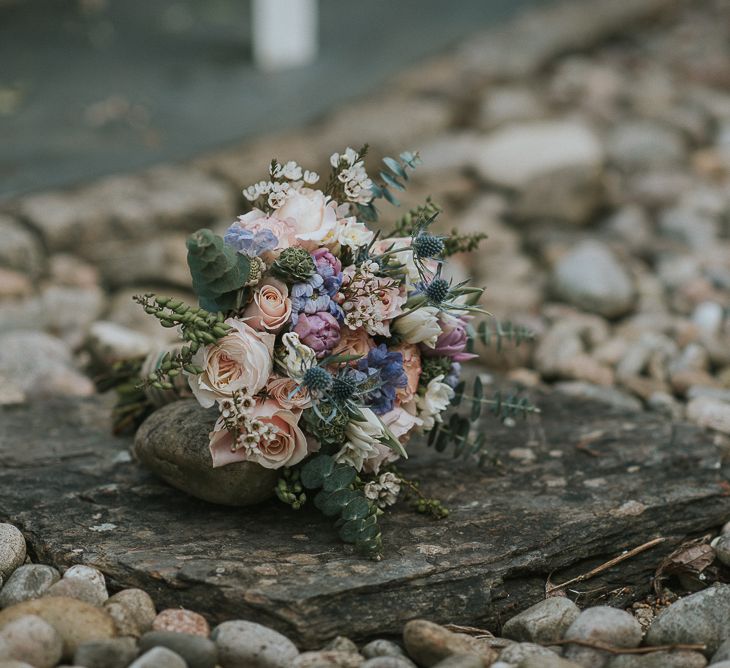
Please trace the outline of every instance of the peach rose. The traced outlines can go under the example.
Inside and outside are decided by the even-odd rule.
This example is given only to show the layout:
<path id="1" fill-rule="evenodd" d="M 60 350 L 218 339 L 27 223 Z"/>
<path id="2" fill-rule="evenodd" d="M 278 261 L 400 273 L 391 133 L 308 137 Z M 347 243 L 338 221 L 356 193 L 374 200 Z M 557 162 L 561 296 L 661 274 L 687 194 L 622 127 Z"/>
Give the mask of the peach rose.
<path id="1" fill-rule="evenodd" d="M 291 301 L 288 296 L 288 288 L 284 283 L 272 278 L 268 278 L 260 283 L 255 289 L 253 300 L 246 309 L 243 315 L 249 325 L 259 331 L 263 330 L 277 332 L 287 323 L 291 315 Z"/>
<path id="2" fill-rule="evenodd" d="M 315 248 L 321 246 L 326 237 L 334 230 L 337 223 L 337 216 L 334 204 L 320 191 L 307 188 L 303 188 L 290 194 L 276 213 L 277 218 L 285 221 L 293 227 L 297 239 L 301 241 L 303 246 Z"/>
<path id="3" fill-rule="evenodd" d="M 265 385 L 271 375 L 273 364 L 272 357 L 275 338 L 273 334 L 258 332 L 242 321 L 234 318 L 229 318 L 224 322 L 233 328 L 227 335 L 215 343 L 200 349 L 193 358 L 193 363 L 203 368 L 203 372 L 198 375 L 189 375 L 188 381 L 192 391 L 201 406 L 210 407 L 219 399 L 229 398 L 235 393 L 244 389 L 251 395 L 258 393 Z"/>
<path id="4" fill-rule="evenodd" d="M 277 403 L 283 408 L 290 410 L 303 409 L 311 406 L 311 398 L 306 388 L 301 388 L 297 382 L 290 378 L 278 376 L 272 376 L 267 383 L 266 389 L 269 397 Z"/>
<path id="5" fill-rule="evenodd" d="M 403 345 L 393 348 L 393 352 L 399 352 L 402 354 L 404 371 L 408 381 L 406 386 L 396 390 L 396 398 L 399 403 L 405 403 L 410 401 L 416 394 L 422 369 L 420 352 L 417 345 L 410 344 L 403 344 Z"/>
<path id="6" fill-rule="evenodd" d="M 250 461 L 270 469 L 292 466 L 302 461 L 308 454 L 307 439 L 297 424 L 302 411 L 293 411 L 284 409 L 271 399 L 256 403 L 252 417 L 271 429 L 270 436 L 261 440 L 254 448 L 244 447 L 234 449 L 233 436 L 226 428 L 224 418 L 219 418 L 210 436 L 210 448 L 214 468 L 240 461 Z"/>
<path id="7" fill-rule="evenodd" d="M 340 342 L 336 350 L 337 354 L 356 355 L 362 357 L 366 357 L 369 351 L 375 346 L 375 342 L 367 333 L 363 328 L 352 330 L 344 326 L 341 330 L 341 337 Z"/>

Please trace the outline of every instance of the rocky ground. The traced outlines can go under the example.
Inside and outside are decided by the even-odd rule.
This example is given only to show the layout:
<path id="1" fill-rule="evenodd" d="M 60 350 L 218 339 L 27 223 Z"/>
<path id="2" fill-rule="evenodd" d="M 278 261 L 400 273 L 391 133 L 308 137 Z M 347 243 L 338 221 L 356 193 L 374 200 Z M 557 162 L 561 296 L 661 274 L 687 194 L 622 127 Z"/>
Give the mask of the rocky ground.
<path id="1" fill-rule="evenodd" d="M 84 397 L 96 392 L 84 370 L 94 361 L 105 363 L 149 350 L 169 334 L 131 302 L 131 295 L 149 290 L 189 297 L 184 236 L 201 225 L 222 229 L 242 207 L 240 188 L 260 178 L 271 157 L 292 158 L 320 170 L 333 149 L 370 142 L 374 156 L 418 148 L 424 160 L 405 203 L 415 203 L 430 193 L 444 208 L 442 228 L 481 231 L 490 235 L 478 256 L 453 261 L 454 274 L 469 273 L 487 285 L 485 306 L 496 315 L 533 327 L 536 342 L 501 356 L 485 351 L 489 368 L 532 389 L 548 385 L 566 403 L 592 397 L 618 410 L 645 411 L 705 427 L 722 452 L 730 447 L 730 4 L 725 0 L 615 0 L 610 2 L 563 4 L 462 44 L 446 55 L 397 76 L 388 87 L 331 114 L 316 125 L 208 155 L 188 165 L 161 166 L 142 173 L 112 177 L 67 191 L 42 192 L 0 204 L 0 405 L 17 405 L 58 395 Z M 675 602 L 652 623 L 637 607 L 635 615 L 601 606 L 578 613 L 565 598 L 551 598 L 505 625 L 502 635 L 521 644 L 487 638 L 470 640 L 424 622 L 412 622 L 405 628 L 405 650 L 419 666 L 700 666 L 730 658 L 727 646 L 728 586 L 718 585 Z M 343 653 L 341 662 L 319 663 L 274 634 L 269 646 L 279 659 L 253 659 L 249 622 L 224 622 L 208 641 L 208 627 L 192 613 L 162 613 L 162 623 L 144 594 L 116 594 L 108 603 L 102 577 L 83 568 L 60 577 L 50 567 L 24 565 L 20 539 L 7 538 L 11 559 L 0 566 L 6 585 L 0 592 L 0 621 L 31 613 L 0 631 L 0 651 L 38 667 L 74 660 L 74 626 L 64 626 L 51 597 L 23 609 L 12 607 L 53 587 L 85 601 L 84 611 L 105 629 L 94 641 L 115 634 L 145 637 L 140 641 L 112 640 L 113 649 L 79 647 L 78 652 L 118 653 L 117 663 L 75 656 L 77 666 L 127 665 L 138 652 L 166 642 L 158 633 L 196 629 L 172 648 L 202 653 L 187 665 L 221 666 L 408 666 L 410 660 L 385 641 L 359 649 L 342 640 L 326 651 Z M 595 647 L 555 644 L 566 639 L 620 647 L 699 642 L 707 647 L 668 654 L 596 655 Z M 132 634 L 113 626 L 130 607 L 136 609 Z M 135 666 L 183 665 L 157 655 Z M 48 647 L 47 655 L 23 654 L 26 643 Z M 468 648 L 477 658 L 446 659 Z M 642 642 L 641 619 L 652 625 Z"/>

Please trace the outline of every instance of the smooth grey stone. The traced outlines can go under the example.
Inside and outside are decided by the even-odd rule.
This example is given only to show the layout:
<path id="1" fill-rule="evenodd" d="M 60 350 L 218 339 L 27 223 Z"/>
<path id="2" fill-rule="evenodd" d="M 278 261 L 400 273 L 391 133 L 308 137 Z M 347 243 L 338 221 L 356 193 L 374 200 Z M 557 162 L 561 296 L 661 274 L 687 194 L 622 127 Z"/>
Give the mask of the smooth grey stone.
<path id="1" fill-rule="evenodd" d="M 250 668 L 289 668 L 299 652 L 295 645 L 285 636 L 271 629 L 256 623 L 239 620 L 223 622 L 213 630 L 212 637 L 218 649 L 220 665 L 224 668 L 237 668 L 241 666 L 250 666 Z"/>
<path id="2" fill-rule="evenodd" d="M 150 470 L 171 485 L 195 497 L 214 503 L 236 506 L 254 505 L 271 497 L 280 472 L 251 462 L 237 462 L 213 469 L 209 445 L 209 434 L 217 418 L 217 412 L 202 408 L 196 401 L 191 399 L 169 404 L 156 411 L 146 419 L 137 432 L 134 448 L 137 458 Z"/>
<path id="3" fill-rule="evenodd" d="M 554 596 L 539 602 L 513 617 L 505 623 L 502 632 L 502 636 L 518 641 L 539 643 L 543 644 L 562 639 L 566 631 L 579 615 L 581 611 L 576 604 L 566 597 Z"/>
<path id="4" fill-rule="evenodd" d="M 529 657 L 533 656 L 553 658 L 556 654 L 553 651 L 541 645 L 527 642 L 525 643 L 515 643 L 503 649 L 499 656 L 499 660 L 509 663 L 517 664 Z"/>
<path id="5" fill-rule="evenodd" d="M 603 643 L 617 647 L 633 648 L 638 646 L 641 641 L 643 633 L 640 624 L 629 612 L 606 606 L 597 606 L 583 611 L 570 626 L 565 633 L 564 640 L 572 639 Z M 601 668 L 606 665 L 609 657 L 603 652 L 589 648 L 576 645 L 569 645 L 565 651 L 565 657 L 587 668 Z"/>
<path id="6" fill-rule="evenodd" d="M 384 639 L 376 639 L 366 644 L 360 651 L 363 656 L 367 658 L 371 658 L 388 656 L 397 657 L 404 656 L 404 651 L 402 647 L 396 643 L 392 641 Z"/>
<path id="7" fill-rule="evenodd" d="M 20 530 L 12 524 L 4 523 L 0 523 L 0 578 L 7 580 L 10 575 L 24 562 L 26 555 L 26 546 L 24 537 Z"/>
<path id="8" fill-rule="evenodd" d="M 87 668 L 126 668 L 139 655 L 135 639 L 128 637 L 122 638 L 113 638 L 85 643 L 78 647 L 74 655 L 73 664 Z"/>
<path id="9" fill-rule="evenodd" d="M 701 653 L 689 651 L 673 651 L 671 652 L 658 652 L 642 655 L 622 655 L 616 656 L 610 659 L 607 664 L 607 668 L 704 668 L 707 664 L 707 660 Z"/>
<path id="10" fill-rule="evenodd" d="M 0 608 L 5 608 L 20 602 L 40 597 L 47 591 L 49 587 L 60 579 L 60 574 L 56 569 L 50 566 L 38 564 L 25 564 L 14 571 L 0 591 Z"/>
<path id="11" fill-rule="evenodd" d="M 152 631 L 144 634 L 140 639 L 139 647 L 142 652 L 155 647 L 164 647 L 173 651 L 185 660 L 189 668 L 214 668 L 218 659 L 218 653 L 215 643 L 208 639 L 201 636 L 165 631 Z"/>
<path id="12" fill-rule="evenodd" d="M 184 659 L 174 652 L 164 647 L 155 647 L 145 653 L 134 661 L 128 668 L 188 668 Z"/>

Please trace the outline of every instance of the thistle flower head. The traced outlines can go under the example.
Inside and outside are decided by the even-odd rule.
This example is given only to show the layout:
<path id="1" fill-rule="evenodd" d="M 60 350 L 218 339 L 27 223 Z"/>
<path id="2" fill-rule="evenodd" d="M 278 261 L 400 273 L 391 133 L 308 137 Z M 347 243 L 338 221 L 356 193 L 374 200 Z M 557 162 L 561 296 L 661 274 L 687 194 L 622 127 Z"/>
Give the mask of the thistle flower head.
<path id="1" fill-rule="evenodd" d="M 425 288 L 425 292 L 430 302 L 437 305 L 442 303 L 448 295 L 450 287 L 447 280 L 440 278 L 434 278 Z"/>
<path id="2" fill-rule="evenodd" d="M 333 379 L 330 373 L 321 367 L 313 366 L 305 371 L 302 382 L 310 391 L 319 393 L 327 391 L 333 385 Z"/>
<path id="3" fill-rule="evenodd" d="M 428 234 L 423 234 L 416 237 L 413 241 L 413 248 L 416 255 L 419 259 L 426 259 L 439 257 L 444 252 L 444 241 L 439 237 Z"/>

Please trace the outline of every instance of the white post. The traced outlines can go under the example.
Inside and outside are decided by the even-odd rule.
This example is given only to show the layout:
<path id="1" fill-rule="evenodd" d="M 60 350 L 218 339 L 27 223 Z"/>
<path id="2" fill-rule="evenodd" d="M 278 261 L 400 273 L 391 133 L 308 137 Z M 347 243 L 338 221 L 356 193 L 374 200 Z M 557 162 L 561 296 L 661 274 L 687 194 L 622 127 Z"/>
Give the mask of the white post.
<path id="1" fill-rule="evenodd" d="M 253 24 L 253 32 L 252 36 L 254 59 L 259 68 L 270 71 L 287 69 L 301 66 L 311 63 L 316 57 L 318 48 L 318 9 L 317 0 L 253 0 L 252 12 Z"/>

